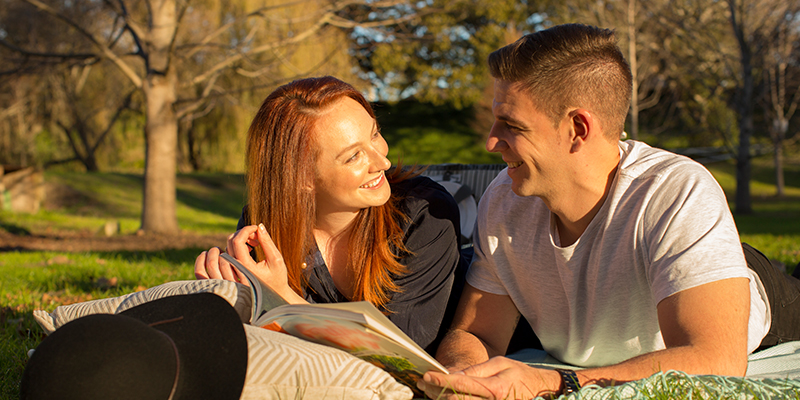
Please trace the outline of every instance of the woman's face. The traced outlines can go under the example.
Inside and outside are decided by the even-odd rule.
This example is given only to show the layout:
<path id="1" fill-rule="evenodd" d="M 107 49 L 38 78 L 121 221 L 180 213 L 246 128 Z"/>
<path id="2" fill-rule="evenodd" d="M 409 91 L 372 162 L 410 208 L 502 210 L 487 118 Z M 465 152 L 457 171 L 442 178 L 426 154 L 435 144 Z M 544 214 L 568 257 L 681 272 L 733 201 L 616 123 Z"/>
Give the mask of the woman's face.
<path id="1" fill-rule="evenodd" d="M 349 97 L 345 97 L 332 105 L 316 122 L 313 133 L 315 136 L 318 153 L 314 185 L 316 201 L 317 215 L 345 212 L 357 212 L 364 208 L 383 205 L 390 198 L 390 187 L 383 173 L 392 165 L 386 157 L 388 150 L 388 145 L 379 132 L 375 121 L 359 103 Z"/>

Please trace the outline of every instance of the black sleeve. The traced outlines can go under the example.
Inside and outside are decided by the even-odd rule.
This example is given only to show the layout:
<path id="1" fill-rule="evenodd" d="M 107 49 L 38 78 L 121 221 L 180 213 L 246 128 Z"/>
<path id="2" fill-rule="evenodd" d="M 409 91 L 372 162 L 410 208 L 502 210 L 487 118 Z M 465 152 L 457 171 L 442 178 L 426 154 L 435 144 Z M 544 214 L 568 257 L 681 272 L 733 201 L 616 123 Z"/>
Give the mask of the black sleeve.
<path id="1" fill-rule="evenodd" d="M 460 224 L 458 207 L 450 194 L 441 186 L 427 178 L 417 177 L 408 183 L 415 185 L 405 194 L 406 213 L 412 219 L 406 228 L 406 246 L 413 254 L 400 260 L 406 267 L 409 273 L 396 279 L 395 282 L 403 291 L 395 293 L 387 307 L 391 313 L 389 318 L 418 344 L 433 354 L 443 333 L 448 329 L 460 291 L 453 293 L 454 282 L 458 280 L 462 281 L 466 271 L 457 271 L 460 260 L 459 244 Z M 460 288 L 462 284 L 455 283 Z"/>
<path id="2" fill-rule="evenodd" d="M 246 205 L 242 208 L 242 213 L 239 220 L 237 224 L 236 231 L 237 231 L 241 229 L 247 225 L 248 218 L 248 210 Z"/>

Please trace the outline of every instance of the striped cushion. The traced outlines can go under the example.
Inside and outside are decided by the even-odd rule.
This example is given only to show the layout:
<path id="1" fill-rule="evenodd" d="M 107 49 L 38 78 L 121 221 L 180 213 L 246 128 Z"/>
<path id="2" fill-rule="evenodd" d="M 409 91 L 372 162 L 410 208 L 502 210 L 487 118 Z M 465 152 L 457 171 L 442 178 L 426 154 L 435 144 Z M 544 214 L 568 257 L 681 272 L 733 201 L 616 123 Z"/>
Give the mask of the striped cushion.
<path id="1" fill-rule="evenodd" d="M 332 400 L 353 399 L 381 399 L 390 400 L 411 399 L 413 395 L 409 388 L 399 383 L 383 370 L 342 351 L 329 347 L 305 341 L 289 335 L 251 326 L 245 325 L 249 349 L 248 371 L 241 399 L 328 399 Z"/>
<path id="2" fill-rule="evenodd" d="M 169 296 L 203 292 L 214 293 L 227 300 L 236 310 L 243 321 L 249 321 L 250 317 L 251 299 L 249 287 L 225 280 L 189 280 L 170 282 L 141 291 L 117 297 L 88 301 L 69 305 L 59 306 L 51 313 L 41 310 L 34 310 L 33 315 L 38 324 L 49 334 L 68 322 L 86 315 L 102 313 L 118 313 L 149 301 Z"/>
<path id="3" fill-rule="evenodd" d="M 410 389 L 394 380 L 388 373 L 343 351 L 301 340 L 288 335 L 244 324 L 248 342 L 248 370 L 241 399 L 303 399 L 358 400 L 362 399 L 387 400 L 411 399 L 413 395 Z M 193 280 L 170 282 L 141 291 L 117 297 L 90 301 L 57 307 L 51 314 L 41 310 L 34 310 L 34 318 L 48 334 L 70 321 L 90 314 L 105 313 L 118 313 L 146 302 L 165 297 L 184 294 L 206 292 L 214 293 L 224 298 L 235 308 L 243 322 L 250 320 L 251 300 L 249 287 L 233 282 L 221 280 Z"/>

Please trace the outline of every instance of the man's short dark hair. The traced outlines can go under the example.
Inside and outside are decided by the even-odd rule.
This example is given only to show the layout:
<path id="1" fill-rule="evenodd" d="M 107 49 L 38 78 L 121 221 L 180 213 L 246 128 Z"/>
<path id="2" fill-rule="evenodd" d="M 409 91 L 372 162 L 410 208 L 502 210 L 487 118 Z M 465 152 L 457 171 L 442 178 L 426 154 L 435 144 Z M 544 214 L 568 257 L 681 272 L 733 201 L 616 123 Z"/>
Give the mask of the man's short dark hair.
<path id="1" fill-rule="evenodd" d="M 531 96 L 538 109 L 542 112 L 556 125 L 571 108 L 585 108 L 599 115 L 605 136 L 616 141 L 624 129 L 624 123 L 630 104 L 632 88 L 632 78 L 630 68 L 617 44 L 617 39 L 613 31 L 580 24 L 564 24 L 523 36 L 515 42 L 491 53 L 488 60 L 490 71 L 495 78 L 514 83 L 520 83 Z"/>

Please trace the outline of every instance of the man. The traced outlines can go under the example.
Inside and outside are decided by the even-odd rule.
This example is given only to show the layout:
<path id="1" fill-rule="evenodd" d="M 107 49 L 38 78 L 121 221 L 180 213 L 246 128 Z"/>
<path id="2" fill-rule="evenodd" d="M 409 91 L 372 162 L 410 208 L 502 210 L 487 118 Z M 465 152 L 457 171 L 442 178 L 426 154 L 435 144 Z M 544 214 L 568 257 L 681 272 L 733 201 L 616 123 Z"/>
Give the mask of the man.
<path id="1" fill-rule="evenodd" d="M 491 152 L 499 152 L 508 166 L 487 189 L 480 201 L 474 257 L 452 328 L 440 346 L 436 357 L 455 374 L 427 373 L 418 386 L 434 399 L 443 393 L 459 400 L 465 393 L 482 398 L 514 399 L 567 392 L 588 384 L 612 384 L 644 378 L 656 372 L 674 369 L 696 374 L 745 375 L 748 354 L 758 348 L 771 326 L 770 306 L 760 279 L 745 261 L 738 233 L 721 188 L 706 169 L 689 159 L 633 141 L 619 142 L 631 96 L 631 74 L 612 31 L 571 23 L 531 34 L 489 55 L 489 66 L 495 81 L 493 111 L 496 118 L 485 147 Z M 530 323 L 547 353 L 565 363 L 583 368 L 577 371 L 539 369 L 502 357 L 521 313 Z"/>

